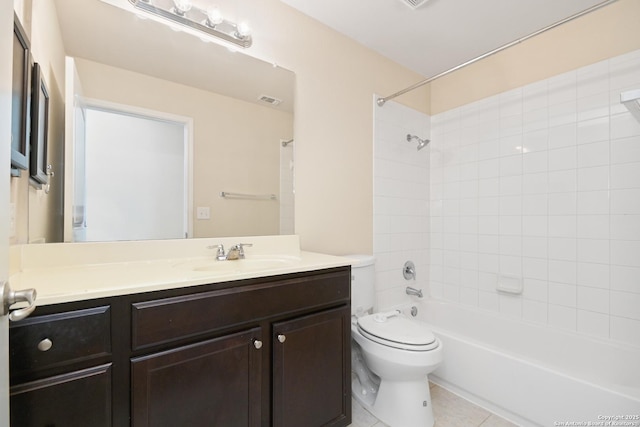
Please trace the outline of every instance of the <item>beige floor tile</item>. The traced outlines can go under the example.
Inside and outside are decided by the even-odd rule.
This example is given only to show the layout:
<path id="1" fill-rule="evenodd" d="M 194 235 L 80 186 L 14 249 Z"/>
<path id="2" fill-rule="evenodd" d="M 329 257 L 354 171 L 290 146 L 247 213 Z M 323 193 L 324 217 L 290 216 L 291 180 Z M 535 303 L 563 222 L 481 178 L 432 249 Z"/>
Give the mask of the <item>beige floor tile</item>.
<path id="1" fill-rule="evenodd" d="M 432 402 L 435 420 L 435 427 L 517 427 L 516 425 L 444 389 L 433 383 L 430 383 Z M 390 427 L 378 420 L 358 403 L 355 399 L 352 399 L 352 424 L 348 427 Z"/>
<path id="2" fill-rule="evenodd" d="M 494 414 L 491 415 L 491 416 L 484 421 L 481 425 L 481 427 L 517 427 L 517 425 L 512 423 L 509 421 Z"/>
<path id="3" fill-rule="evenodd" d="M 479 407 L 460 397 L 438 386 L 431 387 L 431 393 L 436 427 L 478 427 L 492 414 L 488 411 Z"/>
<path id="4" fill-rule="evenodd" d="M 374 416 L 367 411 L 354 399 L 352 399 L 352 424 L 348 427 L 383 427 L 377 423 L 381 424 Z"/>

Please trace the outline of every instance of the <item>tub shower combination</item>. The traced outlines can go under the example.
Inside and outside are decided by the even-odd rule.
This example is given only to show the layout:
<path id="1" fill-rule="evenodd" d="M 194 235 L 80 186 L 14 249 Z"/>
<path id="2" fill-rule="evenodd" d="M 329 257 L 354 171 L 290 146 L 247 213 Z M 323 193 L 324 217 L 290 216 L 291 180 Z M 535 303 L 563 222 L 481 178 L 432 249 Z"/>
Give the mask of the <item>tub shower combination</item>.
<path id="1" fill-rule="evenodd" d="M 404 314 L 411 317 L 412 307 L 417 307 L 417 318 L 427 323 L 443 345 L 444 357 L 441 366 L 429 376 L 432 381 L 522 426 L 552 426 L 556 423 L 572 422 L 596 425 L 617 419 L 618 425 L 640 425 L 640 419 L 632 419 L 640 415 L 640 349 L 545 327 L 519 320 L 508 321 L 491 313 L 472 307 L 467 308 L 436 300 L 427 300 L 401 308 Z"/>

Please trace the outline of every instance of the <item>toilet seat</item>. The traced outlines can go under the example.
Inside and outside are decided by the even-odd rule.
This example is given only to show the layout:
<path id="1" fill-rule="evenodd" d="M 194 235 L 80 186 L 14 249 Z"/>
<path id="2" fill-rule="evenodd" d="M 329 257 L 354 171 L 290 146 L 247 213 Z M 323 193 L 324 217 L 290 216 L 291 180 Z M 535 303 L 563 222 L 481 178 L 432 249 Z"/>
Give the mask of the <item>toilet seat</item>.
<path id="1" fill-rule="evenodd" d="M 365 337 L 373 341 L 386 346 L 404 350 L 419 351 L 427 351 L 432 350 L 438 347 L 438 342 L 432 332 L 427 328 L 425 324 L 405 317 L 402 315 L 393 313 L 382 316 L 378 313 L 357 318 L 357 327 L 360 333 Z"/>

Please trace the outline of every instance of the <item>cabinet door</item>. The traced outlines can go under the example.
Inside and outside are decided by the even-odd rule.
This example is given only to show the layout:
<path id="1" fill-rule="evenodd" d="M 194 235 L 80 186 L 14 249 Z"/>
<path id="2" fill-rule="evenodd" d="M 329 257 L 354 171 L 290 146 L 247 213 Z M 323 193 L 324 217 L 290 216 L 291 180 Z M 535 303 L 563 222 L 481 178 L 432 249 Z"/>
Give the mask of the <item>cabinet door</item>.
<path id="1" fill-rule="evenodd" d="M 168 427 L 187 426 L 256 427 L 260 425 L 261 394 L 260 390 L 262 353 L 260 327 L 250 330 L 138 358 L 132 359 L 132 426 Z"/>
<path id="2" fill-rule="evenodd" d="M 342 308 L 330 310 L 284 322 L 274 324 L 273 361 L 273 427 L 294 427 L 347 426 L 351 421 L 350 362 L 350 306 Z"/>
<path id="3" fill-rule="evenodd" d="M 111 363 L 100 366 L 27 383 L 11 387 L 11 395 L 10 399 L 11 409 L 11 426 L 20 427 L 59 427 L 78 426 L 111 427 Z"/>

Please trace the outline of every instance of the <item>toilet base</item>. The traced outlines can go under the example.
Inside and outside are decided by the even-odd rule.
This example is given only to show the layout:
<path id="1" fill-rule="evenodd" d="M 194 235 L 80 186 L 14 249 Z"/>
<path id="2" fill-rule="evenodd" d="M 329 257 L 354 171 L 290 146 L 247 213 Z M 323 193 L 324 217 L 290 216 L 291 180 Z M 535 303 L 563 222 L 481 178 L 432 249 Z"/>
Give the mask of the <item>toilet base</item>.
<path id="1" fill-rule="evenodd" d="M 394 381 L 382 380 L 375 398 L 371 404 L 371 395 L 365 395 L 358 393 L 360 385 L 356 377 L 352 384 L 353 397 L 378 419 L 391 427 L 433 427 L 434 421 L 429 385 L 426 378 L 416 381 Z"/>

